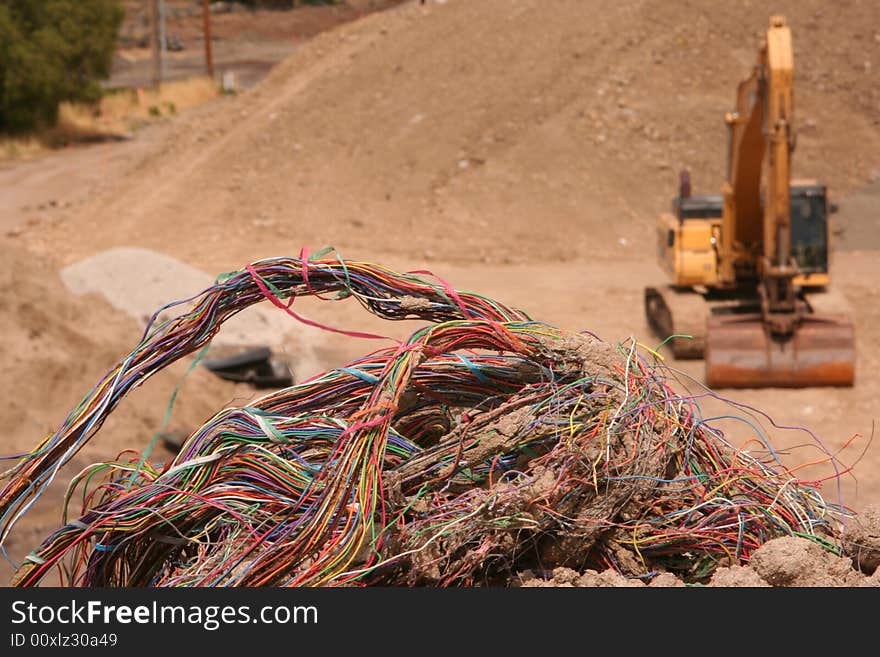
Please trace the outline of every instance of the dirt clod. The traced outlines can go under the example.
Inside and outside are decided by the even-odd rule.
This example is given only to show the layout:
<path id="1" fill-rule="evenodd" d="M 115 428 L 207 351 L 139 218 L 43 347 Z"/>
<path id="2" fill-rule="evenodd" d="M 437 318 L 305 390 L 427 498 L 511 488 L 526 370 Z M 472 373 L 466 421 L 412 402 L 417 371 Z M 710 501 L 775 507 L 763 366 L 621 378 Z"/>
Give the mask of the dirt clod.
<path id="1" fill-rule="evenodd" d="M 649 586 L 656 588 L 666 588 L 683 587 L 686 585 L 681 580 L 671 573 L 665 572 L 658 575 L 651 580 Z"/>
<path id="2" fill-rule="evenodd" d="M 767 542 L 755 552 L 749 564 L 761 578 L 773 586 L 812 587 L 831 587 L 844 585 L 854 572 L 848 559 L 836 556 L 810 540 L 798 537 L 782 537 Z"/>
<path id="3" fill-rule="evenodd" d="M 845 553 L 851 556 L 855 565 L 862 571 L 869 575 L 875 572 L 880 564 L 880 505 L 868 505 L 853 523 L 843 533 L 843 545 Z"/>
<path id="4" fill-rule="evenodd" d="M 768 587 L 770 586 L 754 569 L 740 566 L 718 568 L 709 582 L 709 586 L 718 587 Z"/>

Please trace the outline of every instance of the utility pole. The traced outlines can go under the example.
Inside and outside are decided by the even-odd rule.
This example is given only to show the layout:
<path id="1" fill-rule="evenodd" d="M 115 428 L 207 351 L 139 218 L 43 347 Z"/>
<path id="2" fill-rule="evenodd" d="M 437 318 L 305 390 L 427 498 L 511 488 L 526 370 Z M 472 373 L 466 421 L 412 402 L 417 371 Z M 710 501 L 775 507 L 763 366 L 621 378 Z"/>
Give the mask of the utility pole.
<path id="1" fill-rule="evenodd" d="M 211 37 L 211 25 L 209 0 L 203 0 L 203 27 L 205 47 L 205 57 L 207 74 L 212 80 L 214 77 L 214 72 Z"/>
<path id="2" fill-rule="evenodd" d="M 149 4 L 150 18 L 150 41 L 152 53 L 152 86 L 158 90 L 161 80 L 161 52 L 159 20 L 159 11 L 158 0 L 148 0 Z"/>
<path id="3" fill-rule="evenodd" d="M 165 0 L 159 0 L 159 31 L 160 53 L 160 81 L 167 79 L 167 44 L 166 21 L 166 4 Z"/>

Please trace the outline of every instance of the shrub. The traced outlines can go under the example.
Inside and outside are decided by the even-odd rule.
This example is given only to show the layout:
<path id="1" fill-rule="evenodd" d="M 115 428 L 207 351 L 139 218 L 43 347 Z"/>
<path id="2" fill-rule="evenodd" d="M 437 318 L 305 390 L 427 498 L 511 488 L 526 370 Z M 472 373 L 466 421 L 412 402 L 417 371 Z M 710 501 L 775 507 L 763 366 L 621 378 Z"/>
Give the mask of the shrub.
<path id="1" fill-rule="evenodd" d="M 79 101 L 96 100 L 102 92 L 97 80 L 109 77 L 118 29 L 124 14 L 119 0 L 5 0 L 0 6 L 0 131 L 20 132 L 55 123 L 59 103 L 66 100 Z"/>

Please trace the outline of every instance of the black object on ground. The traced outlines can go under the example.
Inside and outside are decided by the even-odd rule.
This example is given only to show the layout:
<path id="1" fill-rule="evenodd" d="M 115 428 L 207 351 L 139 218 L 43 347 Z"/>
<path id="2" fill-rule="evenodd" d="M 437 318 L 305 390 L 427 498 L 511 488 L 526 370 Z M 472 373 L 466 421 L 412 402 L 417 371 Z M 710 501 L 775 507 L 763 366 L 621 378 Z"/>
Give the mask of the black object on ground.
<path id="1" fill-rule="evenodd" d="M 208 359 L 201 362 L 205 367 L 223 379 L 238 382 L 245 382 L 260 388 L 285 387 L 293 385 L 293 375 L 288 365 L 282 360 L 274 356 L 268 347 L 259 347 L 224 358 Z"/>
<path id="2" fill-rule="evenodd" d="M 181 430 L 171 430 L 159 434 L 159 438 L 160 438 L 164 447 L 174 453 L 178 453 L 182 447 L 183 444 L 189 436 L 189 433 Z"/>

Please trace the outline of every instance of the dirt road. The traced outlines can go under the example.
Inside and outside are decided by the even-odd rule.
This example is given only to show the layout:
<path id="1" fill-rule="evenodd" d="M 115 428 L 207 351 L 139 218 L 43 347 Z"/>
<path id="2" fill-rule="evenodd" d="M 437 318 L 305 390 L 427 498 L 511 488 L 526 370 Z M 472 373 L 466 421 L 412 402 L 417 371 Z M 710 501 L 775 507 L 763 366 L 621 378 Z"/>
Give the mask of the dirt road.
<path id="1" fill-rule="evenodd" d="M 3 191 L 3 202 L 0 208 L 0 232 L 12 237 L 20 234 L 23 228 L 37 229 L 41 226 L 64 221 L 81 206 L 104 191 L 107 181 L 128 172 L 148 151 L 161 125 L 140 130 L 136 139 L 124 142 L 109 142 L 99 145 L 75 146 L 30 160 L 0 164 L 0 187 Z"/>

